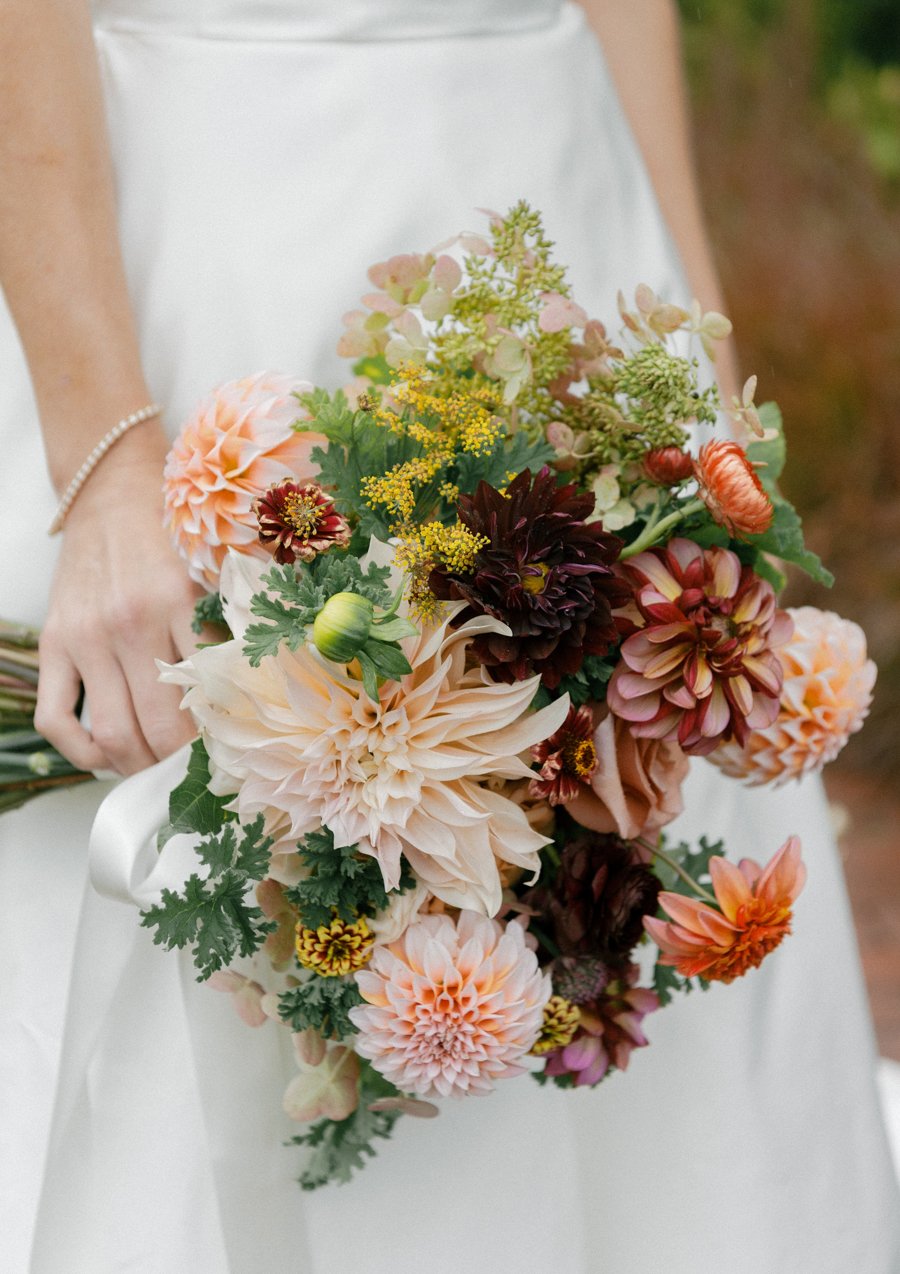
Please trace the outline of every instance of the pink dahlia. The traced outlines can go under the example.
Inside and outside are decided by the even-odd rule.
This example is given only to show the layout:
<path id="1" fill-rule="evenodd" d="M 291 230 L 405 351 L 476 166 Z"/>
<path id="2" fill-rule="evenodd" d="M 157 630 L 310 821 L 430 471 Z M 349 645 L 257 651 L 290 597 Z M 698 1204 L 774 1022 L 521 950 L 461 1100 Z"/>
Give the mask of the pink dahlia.
<path id="1" fill-rule="evenodd" d="M 572 1041 L 547 1057 L 546 1074 L 557 1077 L 570 1076 L 576 1086 L 592 1086 L 604 1078 L 611 1065 L 619 1070 L 627 1069 L 632 1049 L 649 1044 L 642 1027 L 643 1018 L 659 1007 L 659 999 L 655 992 L 635 986 L 640 968 L 633 963 L 593 1001 L 580 1005 L 579 1025 Z"/>
<path id="2" fill-rule="evenodd" d="M 426 1097 L 480 1095 L 492 1091 L 495 1081 L 522 1073 L 521 1061 L 535 1043 L 542 1029 L 544 1008 L 551 995 L 550 978 L 539 970 L 536 956 L 526 945 L 524 928 L 515 921 L 503 926 L 472 911 L 462 911 L 455 922 L 447 915 L 426 915 L 411 925 L 396 942 L 376 948 L 368 967 L 354 976 L 365 1003 L 350 1010 L 350 1017 L 359 1032 L 354 1049 L 400 1090 Z"/>
<path id="3" fill-rule="evenodd" d="M 794 623 L 793 637 L 777 651 L 784 675 L 779 714 L 770 725 L 751 731 L 743 748 L 736 742 L 725 743 L 708 758 L 729 775 L 753 785 L 768 783 L 778 786 L 804 774 L 818 771 L 837 756 L 854 732 L 859 730 L 868 712 L 877 671 L 874 663 L 867 657 L 865 634 L 857 624 L 811 606 L 788 611 Z"/>
<path id="4" fill-rule="evenodd" d="M 787 641 L 793 628 L 789 615 L 777 608 L 774 590 L 727 548 L 704 549 L 689 540 L 677 538 L 664 547 L 641 552 L 620 567 L 635 585 L 634 603 L 644 625 L 621 645 L 621 660 L 610 681 L 607 700 L 613 712 L 630 723 L 634 735 L 677 741 L 686 753 L 706 755 L 721 742 L 735 737 L 743 745 L 752 729 L 769 726 L 778 715 L 783 673 L 775 648 Z"/>
<path id="5" fill-rule="evenodd" d="M 303 413 L 294 393 L 312 388 L 294 377 L 264 372 L 224 384 L 201 402 L 181 430 L 168 455 L 164 472 L 165 521 L 192 577 L 211 590 L 217 587 L 220 568 L 229 546 L 258 557 L 268 556 L 259 541 L 254 502 L 272 484 L 289 476 L 301 480 L 316 476 L 309 456 L 313 447 L 326 441 L 320 434 L 295 432 L 291 426 Z"/>

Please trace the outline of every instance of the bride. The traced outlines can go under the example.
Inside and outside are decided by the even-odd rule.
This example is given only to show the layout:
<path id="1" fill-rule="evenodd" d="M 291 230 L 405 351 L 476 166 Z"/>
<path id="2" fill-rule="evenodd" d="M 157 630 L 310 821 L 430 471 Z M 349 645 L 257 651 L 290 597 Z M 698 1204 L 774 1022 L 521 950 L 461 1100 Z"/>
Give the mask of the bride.
<path id="1" fill-rule="evenodd" d="M 191 734 L 172 689 L 157 685 L 153 661 L 189 654 L 194 593 L 161 528 L 160 472 L 169 432 L 213 384 L 268 366 L 334 385 L 348 376 L 334 353 L 339 314 L 356 302 L 368 263 L 479 227 L 475 206 L 505 208 L 523 196 L 539 208 L 590 314 L 613 318 L 616 292 L 643 280 L 674 300 L 719 304 L 691 175 L 673 0 L 212 0 L 97 0 L 92 16 L 86 0 L 0 0 L 6 54 L 0 66 L 0 360 L 2 612 L 44 626 L 38 727 L 80 767 L 130 774 L 169 754 Z M 426 1128 L 409 1119 L 353 1185 L 302 1196 L 279 1099 L 290 1070 L 272 1031 L 249 1037 L 224 998 L 195 985 L 183 964 L 152 947 L 133 910 L 85 890 L 85 844 L 103 784 L 43 798 L 0 822 L 0 1067 L 3 1088 L 0 1218 L 8 1274 L 226 1274 L 273 1268 L 312 1274 L 360 1262 L 368 1271 L 591 1272 L 890 1274 L 900 1266 L 900 1214 L 873 1087 L 872 1042 L 842 879 L 819 784 L 749 797 L 707 764 L 694 764 L 681 833 L 723 835 L 732 855 L 768 856 L 790 831 L 803 836 L 811 881 L 796 910 L 796 934 L 766 966 L 726 992 L 693 997 L 651 1023 L 652 1047 L 597 1092 L 564 1094 L 518 1080 L 490 1100 L 456 1104 Z M 146 406 L 148 417 L 121 434 L 82 484 L 55 539 L 45 537 L 60 494 L 110 428 Z M 90 722 L 75 715 L 83 684 Z M 719 368 L 728 397 L 734 375 Z"/>

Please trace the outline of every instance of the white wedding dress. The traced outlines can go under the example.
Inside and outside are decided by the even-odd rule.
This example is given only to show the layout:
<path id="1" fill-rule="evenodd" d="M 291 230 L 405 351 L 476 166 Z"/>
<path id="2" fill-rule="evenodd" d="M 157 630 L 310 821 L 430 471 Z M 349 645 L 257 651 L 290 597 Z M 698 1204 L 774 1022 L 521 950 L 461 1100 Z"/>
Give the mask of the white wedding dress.
<path id="1" fill-rule="evenodd" d="M 591 1092 L 542 1091 L 527 1077 L 501 1084 L 493 1098 L 450 1104 L 435 1122 L 406 1119 L 352 1185 L 304 1194 L 295 1185 L 302 1153 L 281 1144 L 294 1130 L 279 1107 L 292 1066 L 272 1025 L 253 1032 L 239 1022 L 229 998 L 194 983 L 190 963 L 154 948 L 133 907 L 84 889 L 87 838 L 102 787 L 49 796 L 0 821 L 0 1263 L 5 1274 L 327 1274 L 358 1267 L 370 1274 L 547 1274 L 751 1274 L 894 1274 L 900 1267 L 900 1214 L 873 1082 L 873 1045 L 843 881 L 819 784 L 752 796 L 700 761 L 690 776 L 682 833 L 724 835 L 732 855 L 770 856 L 791 831 L 803 836 L 810 881 L 796 908 L 795 933 L 764 967 L 733 986 L 693 996 L 647 1019 L 653 1047 L 635 1052 L 630 1070 Z M 592 315 L 613 319 L 616 290 L 644 280 L 680 302 L 689 295 L 600 53 L 577 7 L 554 0 L 100 0 L 95 15 L 119 195 L 122 237 L 149 383 L 174 430 L 196 400 L 218 382 L 269 366 L 335 385 L 349 376 L 334 351 L 341 313 L 356 304 L 369 263 L 482 226 L 475 207 L 504 209 L 523 195 L 541 209 L 580 299 Z M 23 358 L 6 311 L 0 311 L 1 613 L 40 622 L 56 545 L 42 534 L 53 512 Z M 129 820 L 162 819 L 169 782 L 166 768 L 141 782 Z M 145 861 L 121 864 L 120 877 L 140 894 Z"/>

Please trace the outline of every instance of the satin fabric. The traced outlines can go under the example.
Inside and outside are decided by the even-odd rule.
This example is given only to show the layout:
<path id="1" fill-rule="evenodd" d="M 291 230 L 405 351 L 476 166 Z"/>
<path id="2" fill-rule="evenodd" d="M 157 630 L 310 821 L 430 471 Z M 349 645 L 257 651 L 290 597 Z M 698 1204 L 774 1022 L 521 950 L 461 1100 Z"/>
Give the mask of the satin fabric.
<path id="1" fill-rule="evenodd" d="M 248 1030 L 225 997 L 195 983 L 189 962 L 154 948 L 131 903 L 86 890 L 76 925 L 87 835 L 100 791 L 47 797 L 0 822 L 0 968 L 4 1268 L 16 1273 L 255 1274 L 261 1267 L 313 1274 L 361 1263 L 373 1274 L 411 1270 L 574 1274 L 777 1270 L 786 1274 L 889 1274 L 900 1266 L 897 1200 L 872 1080 L 872 1042 L 842 877 L 819 784 L 751 796 L 702 762 L 692 768 L 682 833 L 724 835 L 732 855 L 769 856 L 792 830 L 804 836 L 811 880 L 796 909 L 795 934 L 765 967 L 738 984 L 697 995 L 647 1020 L 653 1046 L 634 1055 L 630 1071 L 588 1094 L 541 1090 L 527 1077 L 500 1085 L 491 1099 L 448 1104 L 438 1121 L 406 1121 L 354 1184 L 302 1195 L 294 1183 L 302 1155 L 280 1145 L 294 1130 L 279 1108 L 293 1064 L 276 1029 Z M 613 319 L 616 290 L 644 281 L 680 301 L 687 288 L 600 53 L 575 6 L 552 3 L 323 3 L 121 0 L 97 6 L 97 32 L 117 179 L 123 247 L 150 387 L 167 406 L 170 430 L 213 384 L 267 366 L 337 385 L 349 374 L 334 352 L 339 313 L 356 305 L 368 263 L 482 226 L 475 207 L 505 208 L 523 195 L 538 206 L 590 314 Z M 6 312 L 0 312 L 3 580 L 0 610 L 34 621 L 41 617 L 55 546 L 38 533 L 52 515 L 24 362 Z M 95 871 L 107 892 L 147 900 L 164 872 L 184 870 L 178 846 L 156 863 L 146 834 L 164 815 L 177 757 L 117 790 L 96 828 Z M 58 1066 L 60 1087 L 52 1116 L 49 1092 Z"/>

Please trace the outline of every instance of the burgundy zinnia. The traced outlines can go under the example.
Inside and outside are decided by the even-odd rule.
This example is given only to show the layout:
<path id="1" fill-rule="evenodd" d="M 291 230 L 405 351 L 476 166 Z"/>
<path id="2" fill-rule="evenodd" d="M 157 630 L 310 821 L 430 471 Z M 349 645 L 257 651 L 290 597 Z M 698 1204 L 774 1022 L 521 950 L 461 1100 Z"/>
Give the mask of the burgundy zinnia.
<path id="1" fill-rule="evenodd" d="M 310 562 L 319 553 L 335 545 L 344 546 L 349 542 L 351 532 L 346 520 L 336 512 L 333 501 L 316 482 L 299 482 L 287 478 L 270 486 L 253 504 L 259 526 L 259 539 L 273 554 L 279 564 L 291 564 L 297 559 Z"/>
<path id="2" fill-rule="evenodd" d="M 778 609 L 773 588 L 725 548 L 704 549 L 690 540 L 675 538 L 667 546 L 638 554 L 621 567 L 635 583 L 634 601 L 645 625 L 622 644 L 621 658 L 608 687 L 608 704 L 615 714 L 631 723 L 634 735 L 678 741 L 684 751 L 699 756 L 710 752 L 722 741 L 734 737 L 742 745 L 752 729 L 770 725 L 778 715 L 783 672 L 774 648 L 789 639 L 793 626 L 789 616 Z"/>
<path id="3" fill-rule="evenodd" d="M 547 799 L 551 805 L 565 804 L 577 794 L 582 786 L 589 783 L 597 764 L 597 755 L 593 740 L 594 728 L 593 712 L 589 706 L 572 707 L 562 727 L 546 740 L 531 749 L 533 759 L 542 766 L 539 773 L 529 784 L 529 795 L 535 799 Z"/>
<path id="4" fill-rule="evenodd" d="M 555 688 L 563 676 L 578 671 L 586 655 L 604 655 L 618 636 L 611 609 L 623 605 L 631 594 L 627 584 L 610 569 L 621 549 L 621 540 L 603 530 L 601 522 L 584 522 L 594 509 L 594 496 L 578 492 L 574 484 L 557 486 L 555 475 L 546 466 L 534 477 L 525 469 L 503 493 L 482 481 L 473 496 L 461 496 L 458 505 L 459 518 L 469 531 L 486 539 L 471 573 L 457 574 L 440 567 L 432 572 L 428 586 L 440 600 L 464 600 L 469 604 L 454 620 L 458 625 L 475 615 L 490 614 L 509 626 L 512 635 L 488 634 L 475 638 L 470 649 L 496 681 L 511 682 L 539 673 L 545 686 Z"/>

